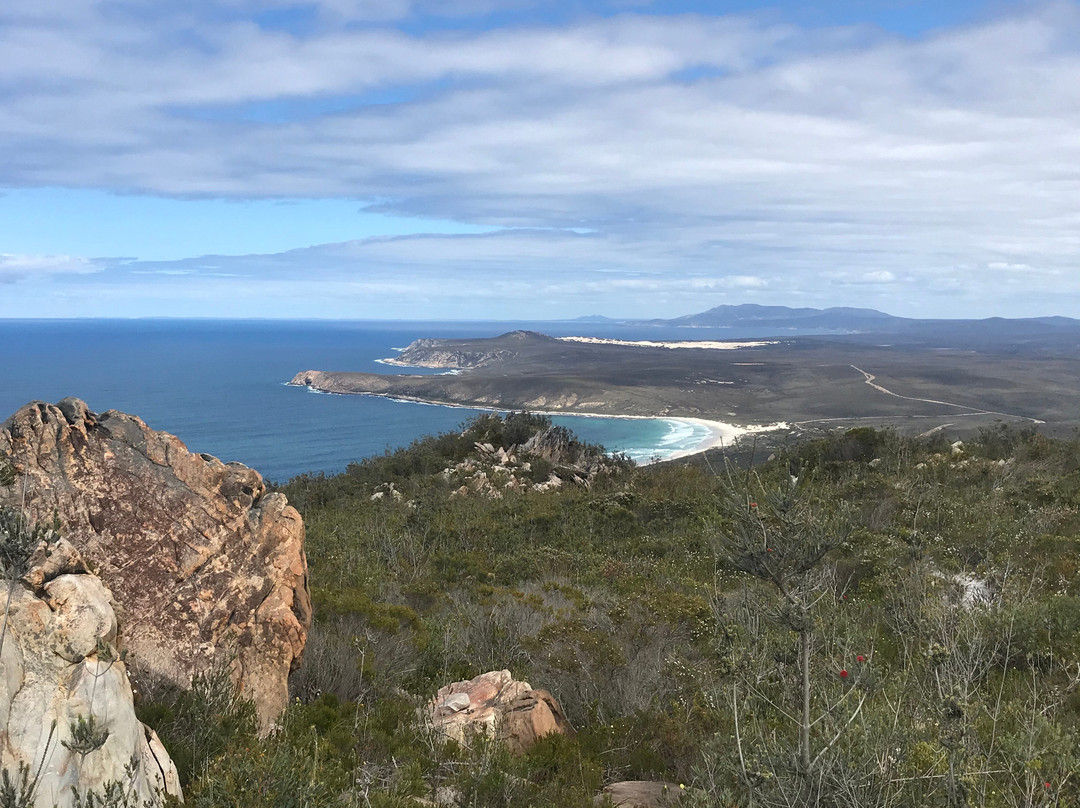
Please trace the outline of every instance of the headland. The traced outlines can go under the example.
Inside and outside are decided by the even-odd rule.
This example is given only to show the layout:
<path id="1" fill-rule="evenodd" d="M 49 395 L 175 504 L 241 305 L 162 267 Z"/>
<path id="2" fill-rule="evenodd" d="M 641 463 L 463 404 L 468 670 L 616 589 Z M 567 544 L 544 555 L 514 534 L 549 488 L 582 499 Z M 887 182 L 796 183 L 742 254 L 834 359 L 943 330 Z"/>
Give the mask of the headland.
<path id="1" fill-rule="evenodd" d="M 390 374 L 313 370 L 296 373 L 290 384 L 324 392 L 372 395 L 451 406 L 585 416 L 677 419 L 706 425 L 710 435 L 697 450 L 734 441 L 747 433 L 784 427 L 803 429 L 882 425 L 918 433 L 947 422 L 974 429 L 997 421 L 1070 424 L 1080 420 L 1075 402 L 1080 398 L 1080 361 L 1072 354 L 1025 351 L 1014 345 L 981 347 L 907 344 L 874 344 L 869 338 L 807 337 L 761 340 L 657 341 L 548 336 L 534 331 L 513 331 L 494 338 L 416 340 L 390 361 L 396 366 L 456 371 L 452 374 Z"/>

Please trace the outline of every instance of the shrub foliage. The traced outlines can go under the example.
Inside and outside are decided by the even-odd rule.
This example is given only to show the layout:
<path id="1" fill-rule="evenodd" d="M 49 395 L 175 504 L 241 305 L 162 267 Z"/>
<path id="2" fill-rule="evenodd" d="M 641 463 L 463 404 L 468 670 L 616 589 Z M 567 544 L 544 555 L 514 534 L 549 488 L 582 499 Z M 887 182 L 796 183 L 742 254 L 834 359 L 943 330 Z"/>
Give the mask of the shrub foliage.
<path id="1" fill-rule="evenodd" d="M 262 740 L 225 680 L 199 683 L 190 693 L 148 696 L 139 707 L 179 763 L 190 801 L 197 806 L 407 805 L 453 792 L 460 806 L 588 805 L 602 784 L 621 779 L 659 779 L 686 785 L 687 802 L 708 805 L 962 806 L 1077 805 L 1080 794 L 1080 443 L 1001 426 L 958 448 L 940 434 L 920 439 L 865 428 L 802 444 L 752 469 L 703 470 L 689 465 L 623 466 L 584 485 L 460 497 L 442 470 L 469 457 L 476 442 L 506 447 L 523 445 L 545 419 L 485 416 L 454 432 L 352 466 L 342 476 L 301 476 L 281 488 L 304 515 L 317 613 L 305 664 L 293 677 L 293 701 L 276 733 Z M 417 721 L 417 709 L 446 683 L 502 668 L 555 693 L 579 734 L 549 739 L 515 760 L 496 742 L 461 748 L 435 737 Z M 402 496 L 371 497 L 389 482 Z"/>

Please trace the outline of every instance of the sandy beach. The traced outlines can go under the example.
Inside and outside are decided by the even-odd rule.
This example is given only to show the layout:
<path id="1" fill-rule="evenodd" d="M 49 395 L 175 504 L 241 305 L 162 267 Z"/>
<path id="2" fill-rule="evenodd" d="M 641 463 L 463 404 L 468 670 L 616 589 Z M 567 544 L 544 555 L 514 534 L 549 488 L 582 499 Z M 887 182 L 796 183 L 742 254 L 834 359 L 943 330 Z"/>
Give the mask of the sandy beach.
<path id="1" fill-rule="evenodd" d="M 766 425 L 755 425 L 747 427 L 722 422 L 696 418 L 682 417 L 665 417 L 664 420 L 688 423 L 704 427 L 709 430 L 709 434 L 697 445 L 691 448 L 672 453 L 663 459 L 670 460 L 677 459 L 700 453 L 710 449 L 730 446 L 739 438 L 745 435 L 790 428 L 788 424 L 783 422 Z"/>
<path id="2" fill-rule="evenodd" d="M 741 426 L 725 422 L 693 417 L 659 415 L 655 416 L 627 415 L 564 411 L 532 410 L 536 414 L 554 416 L 567 416 L 591 418 L 664 421 L 699 426 L 708 430 L 708 434 L 695 446 L 667 453 L 657 450 L 664 460 L 672 460 L 704 452 L 710 449 L 733 445 L 736 440 L 744 435 L 791 428 L 786 422 L 762 425 Z M 504 413 L 506 410 L 491 410 Z"/>
<path id="3" fill-rule="evenodd" d="M 657 447 L 657 456 L 664 460 L 673 460 L 704 452 L 710 449 L 732 445 L 737 439 L 744 435 L 790 428 L 787 423 L 781 422 L 773 424 L 744 426 L 696 417 L 627 415 L 571 411 L 529 410 L 535 414 L 553 416 L 567 416 L 588 418 L 662 421 L 704 427 L 707 431 L 706 436 L 693 447 L 666 452 L 661 447 Z M 505 409 L 422 399 L 404 396 L 378 393 L 330 393 L 334 395 L 359 395 L 374 396 L 404 403 L 493 412 L 510 412 Z M 325 392 L 309 387 L 310 392 Z"/>

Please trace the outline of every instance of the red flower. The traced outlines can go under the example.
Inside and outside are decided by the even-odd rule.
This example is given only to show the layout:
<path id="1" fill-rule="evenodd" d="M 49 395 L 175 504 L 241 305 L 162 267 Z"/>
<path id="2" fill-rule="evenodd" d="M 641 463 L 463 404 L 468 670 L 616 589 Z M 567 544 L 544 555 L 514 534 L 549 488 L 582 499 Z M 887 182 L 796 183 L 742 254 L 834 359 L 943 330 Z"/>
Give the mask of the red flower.
<path id="1" fill-rule="evenodd" d="M 757 503 L 755 502 L 750 502 L 749 505 L 750 508 L 757 508 Z"/>
<path id="2" fill-rule="evenodd" d="M 1050 782 L 1044 782 L 1044 787 L 1050 790 L 1051 786 Z"/>
<path id="3" fill-rule="evenodd" d="M 773 552 L 773 549 L 771 548 L 767 548 L 767 552 Z"/>
<path id="4" fill-rule="evenodd" d="M 839 673 L 840 677 L 843 678 L 847 678 L 849 675 L 849 673 L 846 669 L 842 669 Z"/>
<path id="5" fill-rule="evenodd" d="M 865 661 L 865 657 L 862 655 L 858 655 L 857 657 L 857 661 L 861 663 Z"/>

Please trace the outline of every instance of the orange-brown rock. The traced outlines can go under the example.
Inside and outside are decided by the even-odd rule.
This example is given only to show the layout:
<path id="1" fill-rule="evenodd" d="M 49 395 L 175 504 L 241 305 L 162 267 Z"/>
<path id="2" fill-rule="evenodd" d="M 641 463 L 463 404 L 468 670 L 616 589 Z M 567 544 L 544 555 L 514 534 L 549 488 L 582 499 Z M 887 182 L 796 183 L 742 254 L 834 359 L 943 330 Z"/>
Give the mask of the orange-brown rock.
<path id="1" fill-rule="evenodd" d="M 428 715 L 433 726 L 453 740 L 466 745 L 471 735 L 481 734 L 503 740 L 512 754 L 521 755 L 540 738 L 553 733 L 572 735 L 573 731 L 556 699 L 545 690 L 534 690 L 529 683 L 515 680 L 507 669 L 485 673 L 469 681 L 457 682 L 440 689 L 428 706 Z"/>
<path id="2" fill-rule="evenodd" d="M 194 674 L 228 662 L 243 694 L 254 700 L 262 725 L 267 728 L 287 704 L 287 676 L 300 662 L 311 618 L 302 519 L 281 494 L 267 494 L 261 475 L 245 466 L 190 452 L 176 436 L 152 430 L 139 418 L 114 411 L 93 414 L 82 401 L 68 398 L 54 405 L 36 402 L 22 408 L 0 427 L 0 457 L 7 457 L 17 472 L 16 484 L 0 488 L 0 505 L 22 505 L 34 521 L 49 521 L 58 516 L 62 532 L 112 592 L 121 628 L 119 644 L 133 654 L 133 670 L 187 685 Z"/>

